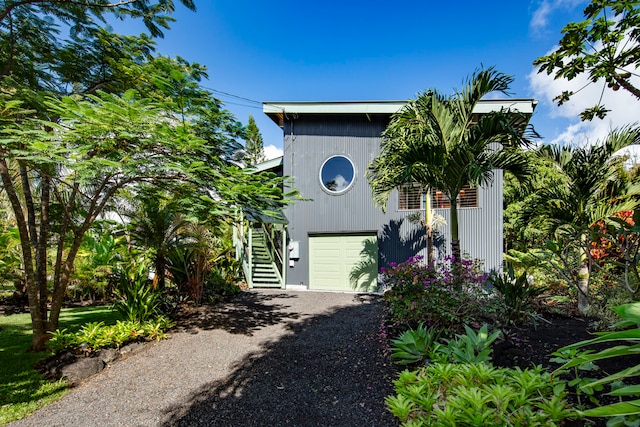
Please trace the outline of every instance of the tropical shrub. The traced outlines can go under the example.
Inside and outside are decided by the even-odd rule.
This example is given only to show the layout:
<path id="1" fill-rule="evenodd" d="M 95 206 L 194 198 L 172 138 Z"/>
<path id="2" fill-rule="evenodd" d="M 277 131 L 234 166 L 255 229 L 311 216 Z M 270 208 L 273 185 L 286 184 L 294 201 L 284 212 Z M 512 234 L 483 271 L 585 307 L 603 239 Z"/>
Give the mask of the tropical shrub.
<path id="1" fill-rule="evenodd" d="M 387 289 L 384 296 L 388 311 L 387 326 L 394 329 L 403 331 L 422 322 L 428 326 L 442 330 L 444 334 L 451 334 L 462 330 L 462 325 L 494 315 L 497 309 L 497 301 L 491 293 L 486 290 L 486 275 L 481 273 L 478 262 L 466 261 L 461 264 L 461 276 L 465 279 L 461 290 L 456 290 L 451 263 L 446 264 L 435 270 L 423 265 L 421 257 L 415 256 L 400 264 L 391 263 L 389 267 L 381 269 L 382 280 Z"/>
<path id="2" fill-rule="evenodd" d="M 125 258 L 126 249 L 123 238 L 114 236 L 116 229 L 106 221 L 102 221 L 86 234 L 81 247 L 69 287 L 67 291 L 73 299 L 83 300 L 87 298 L 91 301 L 110 297 L 118 281 L 119 265 Z"/>
<path id="3" fill-rule="evenodd" d="M 478 363 L 490 361 L 492 349 L 491 346 L 496 339 L 500 337 L 501 331 L 498 330 L 489 335 L 488 331 L 488 327 L 485 323 L 477 333 L 467 325 L 463 325 L 467 334 L 459 334 L 453 339 L 446 340 L 448 346 L 441 348 L 450 358 L 453 363 Z"/>
<path id="4" fill-rule="evenodd" d="M 212 275 L 215 276 L 212 280 L 211 276 L 207 282 L 207 290 L 209 297 L 209 302 L 214 303 L 225 300 L 228 298 L 238 294 L 242 292 L 242 290 L 237 284 L 226 282 L 228 281 L 224 280 L 214 272 Z"/>
<path id="5" fill-rule="evenodd" d="M 634 302 L 630 298 L 626 289 L 618 283 L 613 277 L 620 275 L 619 269 L 610 264 L 604 266 L 603 270 L 596 270 L 592 276 L 590 288 L 592 297 L 589 306 L 585 311 L 585 315 L 591 318 L 591 328 L 594 330 L 608 330 L 614 327 L 620 321 L 620 317 L 612 308 L 618 306 Z"/>
<path id="6" fill-rule="evenodd" d="M 566 400 L 565 383 L 539 367 L 523 370 L 519 369 L 497 368 L 485 362 L 478 363 L 435 363 L 413 372 L 406 370 L 400 373 L 394 384 L 397 395 L 386 397 L 386 403 L 390 411 L 402 422 L 402 426 L 549 426 L 560 426 L 565 420 L 576 416 L 575 410 L 571 409 Z"/>
<path id="7" fill-rule="evenodd" d="M 158 314 L 158 308 L 161 302 L 161 294 L 159 290 L 154 288 L 149 278 L 149 262 L 145 260 L 133 261 L 124 267 L 117 290 L 119 297 L 118 301 L 114 304 L 114 308 L 120 312 L 125 319 L 133 321 L 143 322 Z"/>
<path id="8" fill-rule="evenodd" d="M 510 262 L 507 266 L 507 271 L 502 274 L 494 272 L 489 276 L 489 280 L 498 293 L 504 305 L 506 312 L 507 321 L 517 324 L 521 324 L 532 309 L 535 301 L 549 289 L 545 286 L 537 286 L 530 281 L 526 270 L 516 275 L 513 266 Z"/>
<path id="9" fill-rule="evenodd" d="M 422 323 L 415 329 L 410 329 L 401 334 L 399 338 L 391 340 L 390 348 L 391 352 L 390 356 L 397 364 L 406 365 L 427 364 L 432 362 L 457 363 L 477 363 L 490 361 L 493 342 L 500 337 L 502 331 L 498 330 L 489 335 L 488 325 L 484 324 L 477 333 L 468 326 L 464 324 L 465 334 L 458 334 L 454 339 L 444 339 L 440 342 L 441 331 L 434 328 L 425 328 Z"/>
<path id="10" fill-rule="evenodd" d="M 201 302 L 204 289 L 204 272 L 209 269 L 206 256 L 206 253 L 195 245 L 189 245 L 185 244 L 171 249 L 167 255 L 167 268 L 171 276 L 171 280 L 177 287 L 182 295 L 198 304 Z"/>
<path id="11" fill-rule="evenodd" d="M 482 263 L 478 260 L 466 259 L 462 259 L 459 264 L 462 268 L 456 272 L 460 277 L 454 277 L 454 269 L 455 261 L 452 256 L 446 256 L 441 264 L 439 264 L 438 269 L 444 282 L 451 284 L 456 280 L 459 280 L 468 287 L 484 287 L 487 281 L 488 277 L 487 273 L 483 269 Z"/>
<path id="12" fill-rule="evenodd" d="M 22 270 L 20 244 L 19 234 L 17 228 L 9 228 L 9 223 L 0 223 L 0 284 L 13 283 L 13 290 L 19 295 L 26 295 L 26 283 L 24 279 L 24 274 Z"/>
<path id="13" fill-rule="evenodd" d="M 395 359 L 396 363 L 402 365 L 414 365 L 422 363 L 427 363 L 436 358 L 441 345 L 437 341 L 440 334 L 435 328 L 426 328 L 422 322 L 415 330 L 411 328 L 404 332 L 398 338 L 391 341 L 391 359 Z"/>

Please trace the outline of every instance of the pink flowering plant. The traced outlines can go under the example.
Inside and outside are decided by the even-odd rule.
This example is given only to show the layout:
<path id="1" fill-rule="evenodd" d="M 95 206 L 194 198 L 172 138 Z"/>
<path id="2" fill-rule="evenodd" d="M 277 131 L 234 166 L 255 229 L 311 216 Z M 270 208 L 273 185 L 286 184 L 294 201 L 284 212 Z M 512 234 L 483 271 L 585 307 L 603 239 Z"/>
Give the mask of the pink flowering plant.
<path id="1" fill-rule="evenodd" d="M 384 298 L 387 306 L 386 327 L 400 332 L 410 328 L 414 328 L 421 323 L 441 330 L 450 335 L 462 330 L 464 324 L 483 320 L 490 316 L 491 307 L 495 306 L 491 293 L 486 290 L 487 274 L 482 271 L 482 265 L 478 261 L 462 260 L 459 277 L 452 275 L 453 259 L 448 259 L 436 269 L 431 269 L 423 263 L 422 257 L 415 256 L 400 264 L 391 263 L 389 267 L 381 269 L 382 280 L 387 288 Z M 462 282 L 462 287 L 455 286 Z"/>

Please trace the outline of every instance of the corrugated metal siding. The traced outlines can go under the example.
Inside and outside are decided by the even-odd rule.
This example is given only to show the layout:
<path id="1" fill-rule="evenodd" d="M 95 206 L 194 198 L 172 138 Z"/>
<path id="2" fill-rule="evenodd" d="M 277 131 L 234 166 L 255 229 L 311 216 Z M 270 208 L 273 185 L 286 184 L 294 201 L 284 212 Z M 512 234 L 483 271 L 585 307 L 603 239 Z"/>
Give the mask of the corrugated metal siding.
<path id="1" fill-rule="evenodd" d="M 478 189 L 479 208 L 458 208 L 460 242 L 463 256 L 467 258 L 483 260 L 485 271 L 502 269 L 503 259 L 502 255 L 503 245 L 503 170 L 494 170 L 494 179 L 492 185 L 485 188 Z M 449 209 L 436 209 L 435 211 L 444 217 L 447 224 L 443 231 L 445 242 L 444 249 L 446 254 L 450 254 L 450 241 L 449 222 L 450 214 Z"/>
<path id="2" fill-rule="evenodd" d="M 295 178 L 294 186 L 304 198 L 313 200 L 297 202 L 286 208 L 285 214 L 289 220 L 288 232 L 290 240 L 300 242 L 300 257 L 287 272 L 287 284 L 308 284 L 308 238 L 310 234 L 378 232 L 379 266 L 386 266 L 390 262 L 401 262 L 418 253 L 425 255 L 424 244 L 424 228 L 405 219 L 410 212 L 397 210 L 397 192 L 393 192 L 388 201 L 386 214 L 373 204 L 370 188 L 365 175 L 369 163 L 379 153 L 380 135 L 386 126 L 388 117 L 368 116 L 331 117 L 303 116 L 297 119 L 289 117 L 284 126 L 284 174 Z M 502 173 L 498 174 L 490 191 L 482 190 L 479 195 L 482 209 L 463 209 L 459 210 L 461 243 L 463 250 L 472 257 L 483 259 L 489 269 L 502 265 Z M 347 192 L 339 195 L 328 194 L 320 185 L 319 176 L 320 168 L 324 161 L 333 155 L 344 155 L 353 162 L 355 169 L 355 182 Z M 440 253 L 451 244 L 447 226 L 440 243 Z M 499 198 L 496 209 L 486 209 L 485 205 L 492 205 Z M 448 217 L 448 210 L 438 210 L 443 216 Z"/>

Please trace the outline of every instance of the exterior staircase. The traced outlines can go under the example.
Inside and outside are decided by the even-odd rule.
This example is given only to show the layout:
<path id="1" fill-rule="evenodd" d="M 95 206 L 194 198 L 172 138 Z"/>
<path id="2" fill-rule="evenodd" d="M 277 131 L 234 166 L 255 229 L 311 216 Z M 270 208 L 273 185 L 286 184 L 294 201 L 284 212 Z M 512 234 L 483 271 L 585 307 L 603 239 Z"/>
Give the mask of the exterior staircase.
<path id="1" fill-rule="evenodd" d="M 252 233 L 252 244 L 251 259 L 252 283 L 253 287 L 268 287 L 281 288 L 282 284 L 278 270 L 271 254 L 268 248 L 264 230 L 260 229 L 255 229 L 251 231 Z"/>

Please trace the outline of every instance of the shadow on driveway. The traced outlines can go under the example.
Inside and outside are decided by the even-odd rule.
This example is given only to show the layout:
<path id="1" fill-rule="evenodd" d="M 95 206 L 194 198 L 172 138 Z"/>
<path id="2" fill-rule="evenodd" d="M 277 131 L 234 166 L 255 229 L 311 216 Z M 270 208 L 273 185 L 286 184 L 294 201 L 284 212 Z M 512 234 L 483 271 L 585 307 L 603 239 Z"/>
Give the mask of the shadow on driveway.
<path id="1" fill-rule="evenodd" d="M 272 304 L 276 298 L 296 298 L 295 294 L 245 294 L 241 303 L 230 304 L 226 310 L 213 312 L 209 318 L 197 320 L 190 328 L 222 328 L 232 333 L 252 335 L 255 331 L 265 326 L 286 323 L 286 332 L 264 346 L 262 351 L 250 354 L 235 366 L 232 374 L 225 379 L 207 384 L 191 396 L 187 396 L 183 405 L 169 409 L 164 418 L 166 426 L 350 426 L 397 426 L 397 421 L 385 408 L 384 397 L 392 394 L 396 368 L 384 358 L 376 336 L 382 313 L 383 303 L 378 297 L 356 296 L 360 301 L 354 305 L 343 306 L 319 315 L 304 318 L 298 313 L 287 311 L 288 306 L 279 302 Z"/>
<path id="2" fill-rule="evenodd" d="M 298 319 L 300 314 L 289 310 L 291 306 L 283 304 L 278 301 L 298 298 L 296 294 L 283 292 L 279 293 L 245 292 L 236 296 L 231 302 L 216 306 L 213 310 L 208 305 L 189 307 L 177 317 L 178 331 L 183 331 L 191 333 L 197 333 L 201 330 L 221 329 L 232 334 L 239 334 L 253 337 L 254 332 L 263 328 L 285 322 L 288 319 Z"/>

